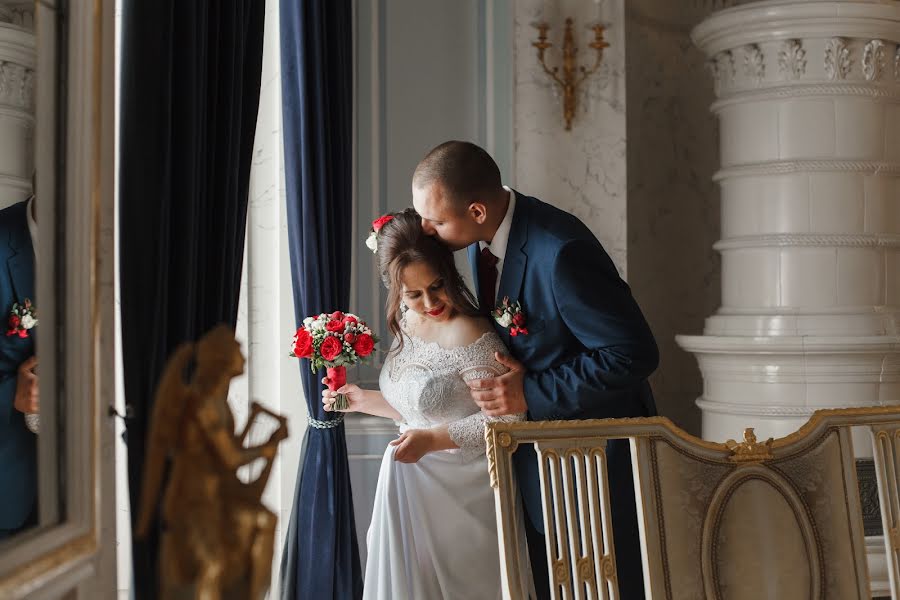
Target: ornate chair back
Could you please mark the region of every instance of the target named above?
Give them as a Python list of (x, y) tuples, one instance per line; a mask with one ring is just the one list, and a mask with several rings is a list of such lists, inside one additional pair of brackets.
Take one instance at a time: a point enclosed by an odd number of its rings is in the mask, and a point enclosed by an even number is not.
[[(507, 423), (487, 423), (486, 434), (491, 483), (495, 490), (504, 598), (526, 598), (520, 582), (529, 565), (519, 551), (523, 534), (516, 516), (517, 493), (511, 455), (522, 444), (534, 444), (539, 463), (551, 593), (553, 599), (618, 599), (605, 449), (608, 439), (630, 440), (647, 599), (684, 600), (736, 600), (766, 598), (841, 600), (870, 598), (862, 514), (856, 467), (857, 456), (873, 450), (892, 598), (898, 598), (900, 537), (900, 407), (820, 410), (795, 434), (775, 440), (757, 441), (750, 428), (741, 442), (712, 443), (693, 437), (663, 418)], [(859, 442), (854, 454), (853, 437)]]

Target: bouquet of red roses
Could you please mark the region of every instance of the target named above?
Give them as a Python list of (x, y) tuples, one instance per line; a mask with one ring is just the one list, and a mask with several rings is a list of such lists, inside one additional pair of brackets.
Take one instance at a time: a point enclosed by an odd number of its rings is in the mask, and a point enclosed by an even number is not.
[[(335, 391), (346, 384), (346, 367), (351, 366), (371, 355), (379, 339), (366, 324), (356, 315), (337, 311), (330, 314), (323, 313), (317, 316), (305, 318), (301, 327), (298, 328), (293, 339), (291, 357), (310, 359), (310, 369), (314, 373), (325, 367), (327, 373), (326, 384), (330, 390)], [(340, 410), (348, 409), (348, 403), (344, 395), (338, 395), (333, 408)]]

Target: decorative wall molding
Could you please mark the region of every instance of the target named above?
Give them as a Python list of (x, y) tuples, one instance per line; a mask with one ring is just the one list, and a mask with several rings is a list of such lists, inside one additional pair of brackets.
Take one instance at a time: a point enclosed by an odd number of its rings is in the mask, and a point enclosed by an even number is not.
[[(718, 96), (732, 96), (759, 88), (790, 87), (799, 83), (816, 83), (849, 81), (865, 87), (869, 84), (890, 85), (886, 95), (900, 95), (900, 39), (874, 38), (852, 33), (834, 35), (823, 27), (821, 31), (808, 31), (804, 37), (795, 36), (770, 44), (739, 38), (743, 44), (718, 50), (712, 55), (714, 80)], [(727, 77), (728, 71), (721, 70), (721, 59), (729, 53), (735, 56), (739, 50), (743, 61), (742, 78), (731, 82)], [(808, 68), (808, 59), (815, 58), (810, 51), (821, 57), (821, 68)], [(776, 72), (768, 73), (766, 63), (777, 66)], [(859, 59), (860, 69), (854, 71), (854, 62)], [(841, 27), (836, 23), (831, 31), (841, 31)], [(785, 27), (787, 33), (800, 33)], [(827, 36), (822, 50), (822, 36)], [(900, 21), (896, 26), (900, 32)]]
[(796, 40), (841, 37), (848, 39), (878, 39), (891, 44), (900, 42), (900, 16), (895, 2), (856, 1), (840, 3), (840, 12), (836, 11), (834, 2), (809, 0), (789, 2), (780, 0), (750, 2), (715, 13), (694, 28), (691, 35), (695, 45), (703, 49), (711, 57), (722, 51), (741, 47), (750, 44), (788, 39)]
[(794, 39), (784, 41), (778, 55), (778, 64), (779, 72), (784, 79), (793, 80), (801, 78), (806, 73), (806, 51), (803, 49), (802, 40)]
[(900, 248), (900, 235), (884, 235), (874, 234), (868, 235), (842, 234), (796, 233), (786, 233), (782, 234), (768, 234), (736, 237), (720, 240), (713, 245), (714, 249), (720, 252), (750, 248), (781, 247), (806, 247), (810, 246), (833, 247), (873, 247)]
[(889, 175), (895, 175), (900, 174), (900, 163), (875, 161), (818, 160), (806, 160), (792, 161), (775, 160), (766, 162), (748, 163), (738, 166), (729, 167), (719, 170), (713, 177), (714, 181), (720, 181), (728, 178), (765, 175), (775, 175), (804, 172), (857, 172), (865, 174), (872, 174), (877, 173)]
[(842, 80), (846, 78), (850, 71), (850, 51), (844, 39), (839, 37), (829, 39), (826, 45), (825, 56), (825, 71), (829, 79), (834, 80)]
[(32, 31), (34, 30), (34, 1), (30, 2), (5, 2), (5, 6), (0, 6), (0, 23), (6, 23), (20, 27)]
[(0, 61), (0, 103), (11, 106), (24, 108), (33, 113), (34, 107), (34, 91), (35, 77), (34, 70), (12, 62)]
[[(715, 413), (736, 415), (742, 417), (782, 418), (807, 420), (817, 410), (830, 407), (818, 406), (813, 407), (799, 406), (794, 407), (788, 406), (757, 406), (741, 404), (733, 404), (702, 399), (698, 399), (697, 404), (703, 411)], [(830, 408), (845, 408), (836, 406)]]
[(734, 80), (736, 73), (734, 55), (730, 50), (717, 55), (716, 60), (717, 67), (716, 71), (720, 79), (720, 89), (727, 89), (734, 85)]
[(735, 74), (735, 66), (734, 57), (731, 51), (725, 51), (715, 56), (712, 60), (708, 61), (707, 66), (712, 73), (715, 90), (717, 95), (733, 86)]
[(758, 44), (750, 44), (743, 47), (744, 63), (744, 71), (746, 76), (753, 81), (755, 85), (759, 86), (765, 77), (765, 65), (763, 53)]
[(736, 91), (730, 94), (723, 94), (711, 107), (711, 111), (718, 113), (722, 108), (737, 104), (791, 98), (808, 98), (813, 97), (832, 98), (836, 96), (851, 96), (875, 98), (887, 103), (900, 104), (900, 87), (887, 87), (863, 84), (859, 82), (855, 82), (826, 84), (798, 82), (790, 85), (783, 85), (754, 89)]
[(894, 64), (894, 77), (895, 81), (900, 82), (900, 46), (899, 44), (896, 53), (895, 51)]
[(883, 41), (875, 39), (870, 41), (865, 45), (862, 58), (862, 64), (864, 77), (868, 81), (874, 81), (879, 79), (884, 71), (885, 63), (885, 45)]

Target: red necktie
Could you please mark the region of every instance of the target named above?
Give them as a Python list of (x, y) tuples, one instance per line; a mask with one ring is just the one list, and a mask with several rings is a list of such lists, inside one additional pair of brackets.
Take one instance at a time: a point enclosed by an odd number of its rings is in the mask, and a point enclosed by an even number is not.
[(489, 313), (495, 309), (495, 302), (496, 286), (498, 274), (497, 268), (498, 258), (491, 253), (488, 247), (484, 247), (478, 257), (479, 307), (485, 314)]

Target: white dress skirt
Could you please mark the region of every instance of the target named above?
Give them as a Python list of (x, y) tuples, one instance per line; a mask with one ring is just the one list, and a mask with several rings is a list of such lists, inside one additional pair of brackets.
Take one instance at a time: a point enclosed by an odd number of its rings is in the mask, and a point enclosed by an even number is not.
[[(394, 446), (387, 446), (380, 469), (371, 524), (367, 537), (368, 553), (363, 596), (364, 600), (492, 600), (501, 598), (500, 565), (494, 500), (485, 456), (484, 417), (471, 397), (465, 380), (499, 375), (507, 370), (494, 359), (494, 351), (506, 352), (503, 342), (491, 331), (471, 345), (449, 349), (408, 336), (401, 351), (388, 356), (379, 378), (383, 397), (402, 415), (401, 431), (449, 425), (450, 436), (461, 448), (429, 453), (412, 465), (394, 461)], [(503, 420), (522, 420), (521, 416), (500, 417)]]

